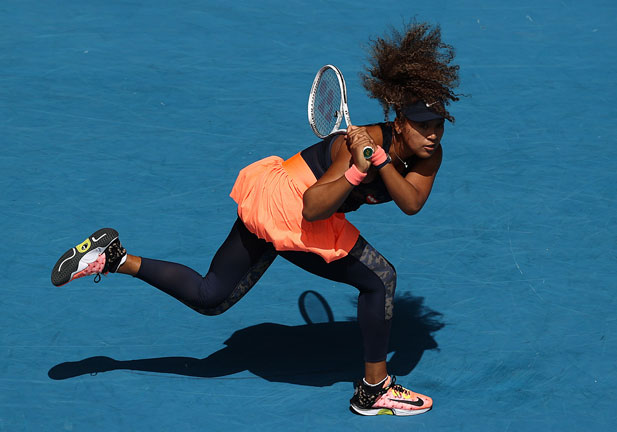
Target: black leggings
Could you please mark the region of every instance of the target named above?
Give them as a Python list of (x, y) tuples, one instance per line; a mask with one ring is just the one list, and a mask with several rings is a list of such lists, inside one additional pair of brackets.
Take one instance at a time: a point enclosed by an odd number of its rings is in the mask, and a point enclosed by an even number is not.
[(356, 287), (360, 292), (358, 300), (358, 319), (364, 342), (365, 362), (376, 362), (386, 360), (393, 307), (393, 298), (396, 285), (396, 275), (394, 267), (360, 236), (354, 247), (346, 257), (328, 263), (319, 256), (310, 252), (288, 251), (276, 251), (272, 244), (260, 239), (246, 228), (238, 218), (227, 238), (215, 255), (205, 277), (184, 265), (163, 261), (142, 258), (141, 267), (136, 277), (174, 297), (200, 313), (207, 315), (221, 314), (232, 306), (251, 289), (278, 255), (309, 272), (333, 281), (345, 283)]

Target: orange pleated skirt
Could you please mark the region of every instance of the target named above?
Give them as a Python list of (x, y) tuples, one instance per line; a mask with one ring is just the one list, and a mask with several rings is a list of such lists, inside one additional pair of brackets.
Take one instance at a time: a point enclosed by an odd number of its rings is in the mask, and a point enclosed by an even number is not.
[(260, 238), (272, 243), (277, 251), (305, 251), (319, 254), (327, 263), (339, 259), (347, 255), (358, 239), (359, 231), (348, 221), (342, 213), (336, 213), (327, 219), (311, 222), (302, 218), (303, 194), (317, 179), (299, 153), (286, 161), (276, 156), (271, 156), (251, 164), (240, 171), (230, 195), (238, 205), (238, 215), (249, 230)]

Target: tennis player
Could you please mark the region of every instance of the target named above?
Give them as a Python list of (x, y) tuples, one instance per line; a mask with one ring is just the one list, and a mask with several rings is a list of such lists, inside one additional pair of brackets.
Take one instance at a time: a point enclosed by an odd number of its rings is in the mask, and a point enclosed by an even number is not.
[[(198, 312), (207, 315), (218, 315), (229, 309), (251, 289), (278, 255), (303, 269), (327, 279), (352, 285), (359, 291), (357, 315), (364, 346), (365, 376), (357, 383), (350, 402), (352, 411), (364, 415), (415, 415), (431, 410), (433, 403), (431, 398), (402, 387), (388, 374), (386, 361), (397, 277), (393, 265), (368, 243), (345, 217), (345, 213), (359, 209), (363, 205), (393, 201), (403, 213), (413, 215), (420, 211), (429, 196), (442, 160), (442, 139), (445, 121), (455, 120), (445, 108), (459, 97), (452, 91), (458, 84), (458, 66), (452, 64), (454, 49), (442, 41), (440, 27), (422, 23), (411, 23), (400, 32), (394, 30), (385, 37), (371, 41), (370, 64), (363, 75), (363, 84), (371, 97), (376, 98), (384, 109), (386, 122), (365, 126), (350, 126), (346, 133), (335, 134), (285, 160), (273, 155), (241, 169), (230, 195), (238, 203), (238, 217), (229, 235), (215, 255), (205, 277), (183, 265), (128, 254), (120, 242), (116, 231), (110, 228), (101, 229), (63, 255), (52, 270), (52, 283), (59, 286), (81, 277), (93, 274), (98, 282), (101, 274), (120, 273), (136, 277), (172, 296)], [(363, 150), (368, 144), (375, 152), (369, 161), (363, 157)], [(389, 112), (396, 114), (393, 122), (388, 121)], [(393, 241), (397, 241), (397, 232), (392, 228)]]

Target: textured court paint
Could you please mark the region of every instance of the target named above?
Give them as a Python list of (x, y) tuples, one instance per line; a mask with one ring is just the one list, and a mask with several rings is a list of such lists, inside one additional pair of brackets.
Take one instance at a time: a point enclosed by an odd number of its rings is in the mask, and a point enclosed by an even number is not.
[[(0, 259), (0, 431), (264, 430), (269, 431), (310, 430), (607, 431), (617, 424), (617, 330), (615, 289), (617, 285), (615, 95), (617, 12), (614, 2), (530, 1), (440, 1), (402, 6), (403, 2), (250, 1), (95, 2), (5, 0), (0, 15), (0, 184), (2, 192)], [(306, 100), (315, 71), (323, 64), (334, 63), (346, 74), (351, 118), (358, 124), (382, 120), (379, 105), (365, 96), (356, 74), (362, 68), (366, 38), (410, 16), (442, 23), (445, 38), (456, 47), (461, 68), (462, 92), (471, 95), (452, 107), (457, 123), (446, 127), (443, 163), (431, 197), (421, 213), (409, 218), (387, 204), (349, 216), (369, 242), (398, 269), (397, 296), (408, 292), (421, 299), (442, 325), (421, 348), (397, 351), (390, 360), (406, 372), (397, 381), (434, 398), (434, 410), (414, 418), (361, 418), (347, 412), (353, 352), (346, 358), (326, 335), (353, 337), (344, 319), (355, 314), (354, 289), (323, 281), (278, 260), (244, 299), (221, 317), (204, 317), (134, 279), (110, 276), (97, 285), (83, 279), (55, 289), (49, 282), (49, 271), (61, 253), (101, 226), (114, 226), (130, 252), (179, 261), (205, 272), (210, 258), (235, 221), (234, 204), (227, 196), (239, 168), (265, 155), (290, 156), (315, 140), (306, 121)], [(298, 297), (309, 288), (325, 296), (337, 322), (307, 329), (297, 307)], [(116, 369), (94, 375), (69, 363), (107, 356)], [(284, 341), (273, 360), (262, 351), (276, 348), (272, 338)], [(394, 319), (410, 327), (409, 318), (396, 313)]]

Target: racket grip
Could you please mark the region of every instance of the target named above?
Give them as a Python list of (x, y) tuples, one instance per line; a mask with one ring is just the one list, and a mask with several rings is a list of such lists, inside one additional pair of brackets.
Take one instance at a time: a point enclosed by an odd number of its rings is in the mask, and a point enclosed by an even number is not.
[(374, 152), (373, 148), (370, 146), (365, 146), (363, 149), (363, 155), (365, 159), (369, 160), (373, 154)]

